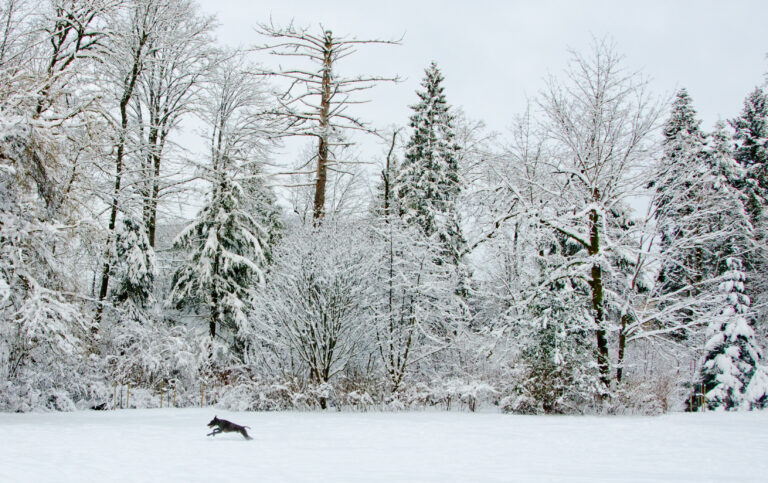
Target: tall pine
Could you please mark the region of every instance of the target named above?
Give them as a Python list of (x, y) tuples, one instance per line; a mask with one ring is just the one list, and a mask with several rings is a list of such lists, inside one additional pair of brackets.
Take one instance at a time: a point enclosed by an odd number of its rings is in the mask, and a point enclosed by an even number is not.
[(764, 407), (768, 400), (765, 370), (761, 365), (761, 355), (754, 331), (748, 320), (750, 300), (744, 293), (745, 277), (740, 259), (728, 258), (727, 263), (728, 270), (723, 276), (719, 288), (720, 295), (719, 300), (720, 306), (708, 325), (704, 362), (702, 366), (700, 383), (705, 394), (705, 403), (708, 409), (718, 409), (733, 410), (741, 408), (749, 409)]
[[(689, 244), (686, 239), (704, 230), (698, 211), (704, 196), (702, 179), (707, 175), (705, 136), (700, 127), (701, 121), (697, 119), (690, 96), (684, 88), (677, 93), (670, 116), (663, 127), (663, 155), (658, 167), (654, 183), (656, 195), (653, 202), (661, 239), (661, 251), (666, 254), (659, 278), (665, 292), (671, 293), (699, 284), (703, 278), (703, 248), (695, 242)], [(689, 294), (695, 290), (688, 290)]]
[(768, 96), (759, 86), (746, 97), (741, 115), (730, 122), (734, 130), (734, 136), (736, 143), (735, 160), (747, 171), (743, 188), (748, 197), (748, 207), (753, 224), (761, 223), (762, 212), (768, 196)]
[(460, 146), (456, 143), (453, 122), (454, 118), (446, 101), (442, 84), (444, 79), (434, 62), (426, 70), (426, 74), (421, 84), (422, 90), (416, 91), (420, 101), (412, 107), (413, 113), (409, 121), (413, 132), (406, 146), (405, 158), (399, 167), (395, 185), (395, 192), (400, 213), (406, 223), (419, 227), (426, 236), (439, 244), (440, 257), (444, 262), (458, 266), (466, 243), (460, 228), (456, 202), (461, 189), (457, 152)]
[(756, 301), (754, 317), (764, 336), (768, 327), (765, 301), (768, 300), (768, 279), (765, 275), (768, 256), (766, 241), (768, 227), (765, 208), (768, 195), (768, 95), (760, 88), (756, 88), (746, 97), (741, 115), (730, 121), (734, 134), (735, 147), (734, 157), (741, 169), (741, 176), (736, 186), (743, 192), (746, 199), (746, 206), (753, 229), (755, 242), (755, 248), (742, 257), (747, 275), (749, 292)]

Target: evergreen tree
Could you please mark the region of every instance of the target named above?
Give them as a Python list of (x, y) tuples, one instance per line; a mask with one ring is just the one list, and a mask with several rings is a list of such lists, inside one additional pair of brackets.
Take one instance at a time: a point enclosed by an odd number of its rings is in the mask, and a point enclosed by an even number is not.
[(579, 248), (564, 237), (555, 235), (545, 243), (539, 260), (540, 268), (538, 278), (525, 289), (523, 300), (529, 303), (520, 309), (517, 325), (518, 337), (525, 341), (516, 365), (521, 376), (514, 390), (515, 396), (503, 404), (504, 409), (519, 413), (545, 413), (552, 414), (575, 413), (585, 410), (599, 401), (606, 393), (595, 358), (595, 347), (590, 332), (593, 325), (582, 287), (568, 279), (556, 275), (562, 272), (567, 259), (574, 256)]
[(237, 334), (241, 326), (245, 323), (253, 288), (264, 282), (264, 271), (267, 261), (265, 251), (269, 238), (269, 233), (244, 207), (246, 203), (242, 187), (238, 181), (230, 178), (231, 174), (223, 170), (208, 202), (198, 215), (195, 221), (180, 234), (174, 243), (176, 248), (188, 250), (187, 262), (175, 274), (170, 299), (177, 308), (202, 305), (209, 308), (209, 334), (214, 339), (220, 326), (226, 328), (233, 334)]
[[(755, 339), (754, 331), (748, 320), (750, 300), (744, 293), (745, 277), (740, 259), (728, 258), (727, 263), (728, 270), (724, 275), (719, 287), (720, 294), (719, 301), (721, 305), (717, 314), (712, 318), (707, 330), (706, 352), (701, 371), (701, 384), (704, 389), (707, 408), (712, 409), (736, 410), (740, 407), (764, 406), (766, 401), (765, 372), (760, 366), (761, 353)], [(749, 399), (744, 394), (751, 385)], [(751, 386), (752, 379), (756, 376), (755, 384)]]
[(208, 307), (209, 333), (212, 339), (216, 337), (218, 328), (226, 328), (236, 352), (242, 353), (245, 342), (241, 336), (247, 325), (247, 313), (251, 310), (253, 290), (265, 281), (265, 269), (270, 256), (269, 245), (275, 238), (276, 208), (270, 204), (275, 200), (264, 183), (258, 159), (265, 156), (264, 122), (259, 113), (264, 104), (261, 85), (238, 65), (242, 60), (238, 55), (219, 62), (203, 105), (203, 115), (210, 128), (210, 165), (206, 167), (208, 179), (212, 186), (210, 197), (195, 219), (176, 239), (175, 246), (188, 251), (187, 262), (175, 273), (170, 300), (178, 309), (187, 306)]
[(759, 86), (747, 96), (741, 115), (729, 122), (734, 130), (735, 149), (733, 155), (741, 170), (740, 176), (735, 185), (744, 194), (746, 207), (753, 228), (754, 248), (741, 256), (748, 276), (748, 289), (756, 303), (753, 316), (756, 322), (762, 326), (761, 332), (765, 333), (766, 316), (765, 301), (768, 297), (768, 277), (765, 276), (768, 253), (765, 242), (767, 229), (765, 206), (768, 198), (768, 96)]
[[(726, 261), (728, 257), (749, 258), (755, 257), (758, 248), (757, 233), (751, 222), (748, 209), (748, 198), (738, 187), (744, 180), (745, 172), (735, 160), (731, 138), (726, 131), (724, 122), (717, 122), (712, 134), (707, 158), (711, 180), (708, 187), (709, 191), (706, 202), (713, 205), (712, 217), (708, 220), (710, 231), (720, 231), (722, 235), (712, 239), (708, 245), (715, 261), (713, 269), (716, 273), (721, 274), (727, 271)], [(756, 293), (753, 284), (747, 283), (747, 293)]]
[(141, 310), (154, 301), (154, 284), (157, 277), (157, 265), (154, 251), (150, 245), (143, 224), (131, 218), (125, 218), (117, 233), (115, 247), (114, 260), (111, 265), (114, 271), (113, 276), (117, 283), (112, 290), (112, 297), (118, 303), (128, 303)]
[(730, 258), (741, 258), (754, 249), (753, 232), (740, 190), (736, 187), (742, 172), (733, 158), (728, 137), (719, 123), (707, 146), (689, 96), (682, 89), (678, 94), (664, 132), (664, 153), (654, 180), (655, 196), (653, 201), (660, 241), (660, 256), (661, 266), (653, 296), (655, 305), (661, 310), (655, 318), (663, 327), (676, 328), (672, 331), (675, 337), (688, 338), (698, 331), (697, 327), (707, 324), (713, 301), (719, 297), (718, 279), (730, 270), (725, 263)]
[(279, 241), (284, 228), (281, 218), (281, 212), (277, 202), (277, 197), (267, 183), (267, 179), (259, 165), (255, 164), (246, 167), (251, 171), (241, 183), (244, 194), (244, 205), (243, 210), (251, 215), (263, 229), (266, 235), (265, 243), (262, 247), (266, 262), (270, 264), (273, 260), (273, 250)]
[(700, 283), (703, 278), (702, 247), (679, 242), (691, 234), (700, 232), (703, 228), (698, 209), (703, 197), (703, 188), (702, 179), (707, 173), (705, 146), (705, 136), (700, 127), (701, 121), (697, 119), (690, 97), (685, 89), (681, 89), (676, 96), (670, 116), (664, 126), (663, 153), (653, 185), (656, 195), (653, 203), (661, 237), (661, 251), (667, 254), (659, 276), (664, 292), (671, 293)]
[(406, 146), (405, 158), (400, 166), (395, 184), (395, 192), (401, 216), (408, 224), (418, 226), (428, 238), (434, 239), (440, 246), (440, 254), (443, 261), (458, 266), (466, 244), (459, 225), (456, 201), (461, 189), (457, 152), (459, 148), (454, 138), (453, 118), (443, 92), (443, 77), (434, 61), (426, 70), (426, 75), (421, 84), (423, 90), (417, 91), (419, 102), (411, 107), (414, 112), (410, 119), (410, 127), (414, 130)]
[(745, 179), (741, 187), (748, 197), (748, 208), (752, 222), (756, 226), (762, 223), (763, 208), (768, 197), (768, 97), (762, 89), (758, 87), (747, 96), (741, 115), (729, 122), (735, 131), (734, 136), (736, 143), (735, 160), (745, 169)]

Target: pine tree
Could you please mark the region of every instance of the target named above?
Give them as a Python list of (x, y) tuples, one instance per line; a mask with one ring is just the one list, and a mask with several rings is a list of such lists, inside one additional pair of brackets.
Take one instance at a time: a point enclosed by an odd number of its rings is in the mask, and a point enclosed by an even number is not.
[[(760, 367), (761, 354), (755, 339), (754, 331), (748, 320), (750, 300), (744, 293), (745, 277), (740, 259), (730, 258), (726, 261), (728, 269), (719, 285), (721, 307), (716, 315), (712, 317), (707, 330), (706, 352), (702, 366), (700, 382), (704, 389), (707, 408), (712, 409), (736, 410), (740, 407), (764, 406), (766, 401), (765, 388), (765, 372)], [(751, 385), (749, 400), (744, 394)], [(753, 377), (758, 377), (752, 386)]]
[(768, 197), (768, 97), (759, 86), (747, 96), (741, 115), (730, 122), (735, 132), (734, 136), (737, 145), (735, 153), (735, 159), (746, 171), (745, 181), (741, 187), (748, 197), (748, 208), (753, 224), (757, 225), (762, 223), (763, 208)]
[(112, 297), (118, 303), (129, 303), (137, 308), (144, 308), (154, 301), (154, 284), (157, 277), (157, 265), (154, 251), (151, 247), (143, 224), (131, 218), (125, 218), (117, 233), (115, 246), (114, 261), (111, 265), (114, 272), (112, 277), (117, 281), (116, 285), (112, 290)]
[(233, 334), (237, 334), (241, 325), (245, 324), (253, 287), (264, 283), (266, 260), (265, 248), (268, 244), (269, 233), (244, 207), (246, 203), (242, 187), (238, 181), (229, 178), (230, 174), (223, 170), (209, 200), (192, 223), (176, 239), (174, 247), (188, 251), (187, 261), (175, 274), (170, 299), (177, 308), (202, 305), (209, 308), (209, 332), (212, 339), (217, 335), (217, 328), (224, 327)]
[(428, 238), (434, 239), (440, 246), (441, 257), (445, 262), (458, 266), (466, 244), (459, 223), (456, 201), (461, 189), (457, 152), (459, 148), (454, 139), (453, 118), (443, 92), (443, 77), (434, 61), (426, 70), (426, 75), (421, 84), (423, 90), (416, 91), (420, 101), (411, 107), (414, 112), (410, 119), (410, 127), (414, 130), (406, 146), (405, 158), (400, 166), (395, 185), (395, 191), (401, 216), (408, 224), (418, 226)]
[(741, 170), (740, 176), (734, 185), (744, 194), (746, 207), (753, 229), (755, 248), (741, 257), (747, 273), (749, 291), (756, 303), (754, 317), (756, 322), (762, 326), (761, 332), (765, 333), (766, 316), (765, 301), (768, 297), (768, 277), (765, 276), (768, 253), (765, 243), (768, 229), (766, 218), (765, 206), (768, 199), (768, 96), (759, 86), (747, 96), (741, 115), (729, 122), (734, 130), (735, 149), (733, 155)]
[(667, 255), (659, 277), (666, 293), (674, 292), (701, 282), (703, 278), (702, 253), (701, 247), (679, 242), (683, 238), (702, 230), (701, 220), (697, 211), (703, 197), (702, 179), (707, 173), (705, 146), (705, 136), (700, 127), (701, 121), (697, 119), (690, 97), (685, 89), (681, 89), (677, 95), (669, 118), (664, 125), (663, 155), (653, 185), (657, 194), (653, 202), (661, 236), (661, 251)]
[(276, 207), (270, 205), (274, 200), (263, 180), (259, 160), (265, 156), (264, 121), (259, 112), (263, 107), (263, 87), (254, 77), (242, 69), (240, 56), (234, 55), (218, 63), (203, 104), (203, 115), (211, 130), (209, 164), (205, 169), (212, 189), (207, 202), (195, 219), (176, 239), (175, 246), (188, 252), (187, 260), (174, 276), (170, 300), (177, 308), (207, 306), (209, 321), (209, 334), (213, 340), (219, 328), (225, 328), (237, 353), (243, 351), (245, 342), (240, 335), (248, 325), (247, 315), (251, 308), (254, 289), (264, 283), (270, 244), (275, 238)]

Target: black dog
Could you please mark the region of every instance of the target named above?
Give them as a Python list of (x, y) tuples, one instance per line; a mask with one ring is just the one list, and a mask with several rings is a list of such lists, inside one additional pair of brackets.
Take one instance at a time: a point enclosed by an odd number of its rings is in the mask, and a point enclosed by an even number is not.
[(238, 425), (226, 420), (220, 419), (219, 420), (216, 416), (208, 423), (207, 427), (212, 427), (216, 426), (212, 432), (206, 435), (209, 436), (214, 436), (217, 434), (224, 432), (238, 432), (244, 436), (248, 440), (252, 439), (248, 434), (246, 430), (247, 426), (242, 426)]

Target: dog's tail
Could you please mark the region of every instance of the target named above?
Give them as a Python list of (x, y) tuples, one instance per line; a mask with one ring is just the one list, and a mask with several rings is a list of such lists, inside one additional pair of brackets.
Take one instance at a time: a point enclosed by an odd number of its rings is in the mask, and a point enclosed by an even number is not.
[(249, 426), (244, 426), (244, 428), (251, 429)]

